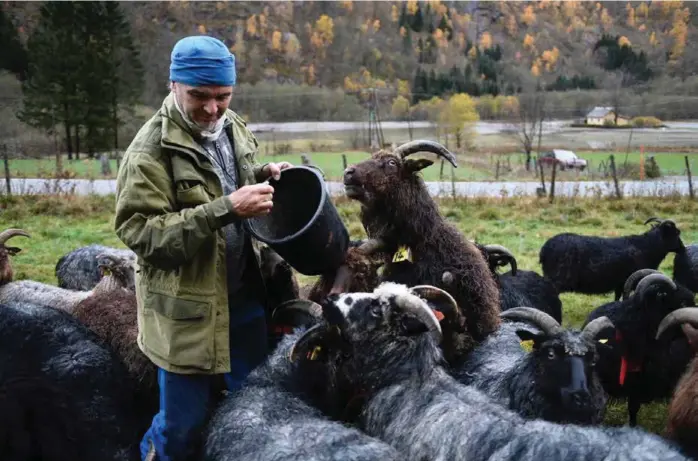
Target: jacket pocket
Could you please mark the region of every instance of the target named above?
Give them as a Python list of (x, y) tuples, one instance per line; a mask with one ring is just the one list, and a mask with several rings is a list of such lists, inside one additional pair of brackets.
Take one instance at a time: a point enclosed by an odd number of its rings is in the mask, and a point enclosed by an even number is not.
[(144, 315), (153, 317), (144, 322), (143, 341), (147, 347), (173, 365), (184, 367), (193, 367), (209, 369), (213, 366), (214, 357), (214, 320), (212, 316), (212, 306), (210, 302), (179, 298), (149, 290), (146, 295)]
[(176, 199), (179, 204), (184, 207), (191, 207), (209, 202), (213, 199), (201, 182), (192, 186), (184, 182), (178, 182), (177, 184)]

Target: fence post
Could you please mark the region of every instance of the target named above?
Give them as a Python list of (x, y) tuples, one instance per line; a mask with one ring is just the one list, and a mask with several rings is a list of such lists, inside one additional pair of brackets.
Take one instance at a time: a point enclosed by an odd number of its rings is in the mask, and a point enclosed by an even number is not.
[(440, 181), (443, 181), (444, 171), (444, 166), (445, 162), (444, 159), (441, 159), (440, 166), (440, 172), (439, 177)]
[(615, 189), (617, 198), (622, 198), (622, 196), (620, 190), (618, 181), (616, 168), (614, 156), (612, 153), (610, 156), (610, 162), (613, 180), (614, 180)]
[(552, 171), (551, 182), (551, 186), (549, 198), (550, 203), (553, 203), (555, 194), (555, 186), (556, 178), (557, 162), (553, 161)]
[(544, 175), (543, 163), (538, 160), (537, 159), (537, 164), (540, 171), (541, 185), (543, 194), (545, 194), (546, 190)]
[(455, 169), (452, 165), (451, 167), (451, 175), (452, 193), (452, 197), (455, 201), (456, 197), (456, 193), (455, 176)]
[(346, 154), (342, 154), (343, 167), (343, 171), (347, 169), (347, 161)]
[(11, 196), (11, 179), (10, 175), (9, 162), (7, 146), (6, 144), (2, 144), (4, 167), (7, 192), (7, 196)]
[(689, 195), (691, 199), (694, 199), (694, 193), (692, 181), (692, 175), (690, 167), (689, 160), (688, 156), (685, 156), (685, 161), (687, 172), (688, 181), (689, 189)]

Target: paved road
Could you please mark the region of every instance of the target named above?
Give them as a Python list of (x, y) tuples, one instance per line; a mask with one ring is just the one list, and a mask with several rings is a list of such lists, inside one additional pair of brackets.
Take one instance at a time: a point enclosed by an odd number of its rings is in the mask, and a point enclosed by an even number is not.
[[(540, 183), (532, 182), (495, 182), (475, 181), (473, 182), (456, 182), (454, 186), (449, 182), (426, 182), (431, 194), (435, 196), (451, 196), (455, 193), (456, 197), (470, 197), (535, 196)], [(95, 194), (100, 195), (115, 194), (116, 184), (115, 180), (89, 180), (83, 179), (61, 180), (27, 179), (11, 179), (11, 190), (13, 194), (50, 194), (71, 192), (81, 195)], [(688, 180), (677, 177), (670, 177), (659, 180), (647, 181), (622, 181), (621, 186), (622, 194), (630, 196), (664, 196), (677, 193), (684, 195), (689, 195)], [(613, 181), (589, 181), (571, 182), (556, 183), (556, 196), (580, 196), (589, 197), (614, 195)], [(329, 192), (334, 196), (343, 195), (344, 189), (341, 182), (327, 182)], [(6, 181), (0, 181), (0, 193), (6, 194)], [(698, 187), (698, 178), (694, 182)]]

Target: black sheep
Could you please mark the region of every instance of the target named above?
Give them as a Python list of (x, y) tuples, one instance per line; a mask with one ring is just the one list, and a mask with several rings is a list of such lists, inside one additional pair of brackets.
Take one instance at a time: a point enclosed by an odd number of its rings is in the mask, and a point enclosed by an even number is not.
[(637, 414), (642, 404), (658, 399), (670, 396), (677, 382), (691, 358), (691, 353), (684, 336), (668, 335), (656, 340), (655, 335), (662, 319), (674, 310), (694, 304), (694, 294), (679, 285), (663, 274), (655, 273), (646, 276), (640, 280), (633, 294), (621, 302), (608, 303), (597, 308), (588, 315), (586, 323), (602, 316), (609, 318), (615, 326), (606, 345), (599, 350), (598, 374), (607, 392), (613, 397), (626, 397), (628, 401), (629, 422), (632, 427), (637, 424)]
[(139, 460), (138, 443), (140, 439), (139, 424), (134, 407), (132, 386), (124, 367), (116, 355), (91, 332), (68, 314), (49, 307), (17, 303), (0, 305), (0, 451), (3, 461), (77, 461), (110, 460), (117, 461)]
[(651, 229), (641, 235), (633, 235), (611, 238), (565, 233), (556, 235), (545, 242), (540, 251), (540, 262), (545, 276), (553, 282), (559, 292), (576, 292), (590, 294), (602, 294), (615, 291), (615, 299), (619, 300), (625, 280), (635, 271), (645, 268), (657, 269), (668, 253), (679, 251), (684, 247), (680, 237), (681, 232), (672, 220), (660, 220), (656, 218), (650, 218), (645, 223), (654, 223)]
[(79, 291), (88, 291), (95, 287), (102, 277), (97, 256), (104, 254), (121, 259), (123, 263), (124, 270), (128, 270), (127, 288), (135, 291), (135, 270), (136, 256), (134, 252), (128, 249), (115, 248), (97, 244), (93, 244), (73, 250), (59, 258), (55, 268), (55, 272), (58, 287)]
[(676, 252), (673, 271), (673, 277), (676, 282), (684, 286), (694, 292), (698, 292), (698, 244), (691, 244)]
[[(435, 142), (419, 140), (407, 143), (390, 152), (382, 150), (374, 153), (372, 157), (346, 169), (344, 173), (345, 195), (361, 204), (360, 219), (369, 238), (381, 241), (384, 245), (384, 264), (380, 282), (404, 283), (409, 286), (428, 284), (447, 290), (456, 300), (463, 314), (461, 328), (443, 341), (451, 344), (447, 361), (454, 363), (462, 360), (473, 347), (498, 328), (500, 297), (495, 280), (481, 251), (441, 215), (419, 172), (432, 164), (432, 160), (407, 158), (417, 152), (430, 152), (438, 155), (456, 166), (455, 156), (443, 146)], [(447, 284), (443, 277), (447, 272), (450, 276)]]

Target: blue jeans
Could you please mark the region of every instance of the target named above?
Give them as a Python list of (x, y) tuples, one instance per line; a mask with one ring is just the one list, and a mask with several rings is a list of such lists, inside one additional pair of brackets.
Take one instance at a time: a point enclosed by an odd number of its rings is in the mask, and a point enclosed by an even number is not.
[[(199, 445), (198, 437), (207, 422), (211, 403), (212, 384), (216, 375), (188, 375), (173, 373), (159, 368), (158, 373), (158, 381), (160, 393), (160, 409), (153, 419), (151, 426), (140, 443), (141, 459), (144, 460), (150, 448), (151, 440), (155, 448), (157, 461), (183, 461), (192, 456)], [(248, 374), (267, 357), (267, 333), (264, 312), (260, 306), (259, 313), (230, 328), (230, 344), (231, 372), (223, 374), (226, 388), (233, 393), (240, 388)]]

